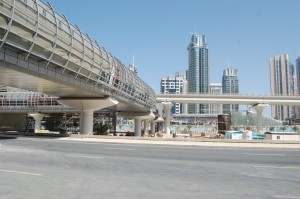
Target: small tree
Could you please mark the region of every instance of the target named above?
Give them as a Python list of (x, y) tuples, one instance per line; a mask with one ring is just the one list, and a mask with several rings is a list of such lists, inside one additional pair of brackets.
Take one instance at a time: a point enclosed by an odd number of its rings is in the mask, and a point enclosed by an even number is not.
[(180, 132), (184, 134), (188, 134), (188, 130), (186, 126), (185, 128)]
[(284, 131), (286, 130), (286, 127), (284, 126), (280, 128), (283, 132)]
[(109, 128), (110, 130), (110, 125), (107, 124), (97, 123), (95, 124), (94, 125), (94, 135), (106, 135), (108, 134), (107, 130), (108, 131)]
[(187, 129), (188, 127), (188, 132), (191, 138), (193, 135), (191, 130), (192, 126), (191, 124), (190, 124), (188, 124)]
[(293, 129), (296, 133), (297, 132), (299, 131), (299, 127), (297, 126), (293, 126), (292, 130)]
[(252, 130), (252, 129), (249, 125), (248, 127), (247, 125), (246, 130)]
[(238, 131), (239, 129), (239, 127), (233, 127), (234, 132), (235, 131)]
[(180, 128), (180, 126), (178, 124), (176, 127), (176, 133), (178, 133)]

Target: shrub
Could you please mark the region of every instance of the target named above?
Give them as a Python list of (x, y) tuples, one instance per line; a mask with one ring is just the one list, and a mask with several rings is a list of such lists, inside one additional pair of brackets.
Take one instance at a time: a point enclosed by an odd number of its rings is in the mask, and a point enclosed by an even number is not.
[(108, 134), (108, 130), (110, 127), (110, 125), (106, 124), (99, 123), (95, 123), (93, 129), (94, 127), (94, 135), (106, 135)]

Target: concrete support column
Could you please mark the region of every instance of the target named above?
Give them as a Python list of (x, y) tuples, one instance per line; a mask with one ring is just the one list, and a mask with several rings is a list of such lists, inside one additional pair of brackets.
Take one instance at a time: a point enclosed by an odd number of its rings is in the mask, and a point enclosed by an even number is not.
[(139, 112), (123, 113), (119, 113), (119, 116), (127, 118), (131, 118), (134, 119), (135, 123), (135, 136), (141, 136), (141, 124), (142, 120), (146, 120), (151, 121), (155, 118), (155, 116), (152, 111), (148, 111), (150, 112)]
[(257, 114), (257, 133), (261, 133), (262, 127), (262, 113), (264, 109), (266, 106), (266, 104), (258, 104), (252, 107), (256, 110)]
[(151, 122), (147, 119), (145, 120), (144, 121), (144, 134), (149, 134), (149, 122)]
[(80, 134), (93, 134), (93, 115), (94, 111), (109, 107), (118, 104), (118, 101), (115, 100), (110, 98), (85, 98), (87, 99), (81, 98), (61, 98), (57, 100), (58, 102), (65, 105), (66, 106), (72, 107), (76, 109), (80, 110), (81, 114), (80, 119)]
[(141, 134), (141, 123), (142, 119), (140, 117), (136, 117), (134, 120), (136, 121), (134, 121), (135, 123), (135, 136), (139, 136), (140, 138)]
[(88, 110), (84, 111), (81, 111), (80, 120), (80, 134), (93, 134), (93, 119), (94, 111)]
[(170, 125), (171, 113), (171, 109), (173, 105), (171, 102), (162, 102), (163, 106), (164, 106), (166, 118), (165, 119), (165, 130), (166, 134), (170, 134)]
[(112, 121), (114, 130), (115, 133), (116, 131), (117, 127), (116, 129), (117, 125), (117, 115), (115, 111), (113, 113), (113, 117)]
[(151, 133), (155, 133), (155, 121), (152, 121), (151, 124)]
[(35, 133), (38, 133), (41, 129), (41, 122), (44, 117), (48, 115), (45, 114), (35, 113), (30, 113), (32, 114), (28, 114), (33, 117), (35, 121)]
[(157, 122), (157, 128), (158, 126), (157, 130), (160, 131), (160, 127), (161, 125), (164, 121), (164, 119), (160, 116), (155, 120), (154, 121), (156, 124)]
[[(141, 136), (141, 124), (142, 120), (148, 121), (144, 123), (145, 128), (144, 129), (145, 132), (148, 131), (149, 128), (149, 121), (151, 121), (155, 118), (155, 116), (152, 111), (146, 115), (138, 116), (134, 117), (135, 121), (135, 136)], [(148, 127), (146, 127), (147, 125)]]

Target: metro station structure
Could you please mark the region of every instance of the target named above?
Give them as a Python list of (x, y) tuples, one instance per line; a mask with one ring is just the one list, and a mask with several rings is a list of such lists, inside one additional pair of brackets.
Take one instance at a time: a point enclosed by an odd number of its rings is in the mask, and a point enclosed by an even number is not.
[[(154, 131), (155, 122), (161, 121), (156, 109), (156, 103), (162, 103), (165, 109), (165, 133), (170, 135), (171, 106), (175, 103), (208, 104), (240, 104), (251, 105), (257, 112), (257, 131), (261, 130), (261, 119), (264, 108), (267, 104), (278, 105), (300, 105), (300, 97), (294, 96), (244, 96), (234, 95), (230, 96), (222, 95), (156, 95), (154, 90), (118, 59), (77, 27), (71, 24), (64, 15), (57, 13), (50, 4), (39, 0), (5, 0), (0, 2), (0, 85), (6, 85), (30, 91), (28, 95), (34, 92), (55, 96), (55, 101), (61, 103), (54, 106), (61, 108), (64, 104), (62, 111), (71, 109), (80, 112), (80, 134), (93, 134), (93, 115), (96, 110), (107, 108), (125, 117), (135, 118), (135, 136), (141, 136), (141, 121), (145, 123), (145, 130), (148, 131), (148, 125), (151, 121), (151, 132)], [(23, 111), (30, 113), (30, 103), (17, 97), (14, 98), (19, 100), (15, 105), (10, 107), (16, 110), (6, 109), (6, 104), (3, 100), (12, 93), (2, 94), (2, 107), (1, 112), (12, 112)], [(47, 109), (32, 114), (38, 124)], [(23, 109), (19, 110), (20, 105)]]

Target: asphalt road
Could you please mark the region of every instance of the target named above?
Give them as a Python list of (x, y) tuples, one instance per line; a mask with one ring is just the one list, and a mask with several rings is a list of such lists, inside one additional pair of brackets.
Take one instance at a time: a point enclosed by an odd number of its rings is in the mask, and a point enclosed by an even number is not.
[(300, 149), (237, 148), (233, 147), (181, 146), (89, 142), (83, 142), (43, 138), (20, 137), (16, 139), (0, 138), (0, 199), (39, 199), (43, 198), (56, 199), (60, 198), (67, 199), (85, 199), (104, 198), (115, 199), (119, 198), (140, 199), (161, 199), (192, 199), (209, 198), (218, 199), (253, 198), (257, 199), (262, 198), (281, 198), (300, 199)]

